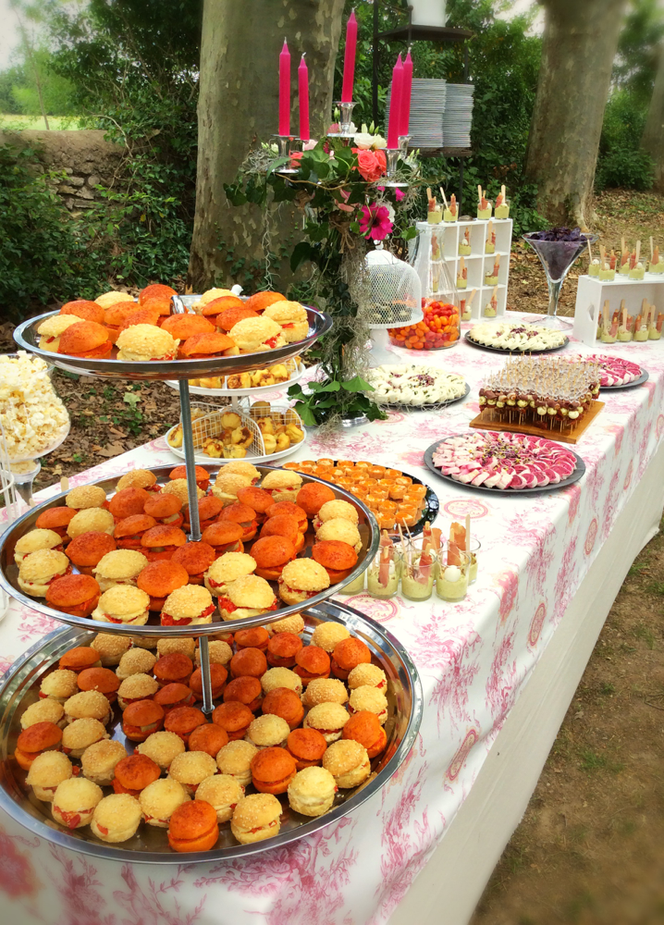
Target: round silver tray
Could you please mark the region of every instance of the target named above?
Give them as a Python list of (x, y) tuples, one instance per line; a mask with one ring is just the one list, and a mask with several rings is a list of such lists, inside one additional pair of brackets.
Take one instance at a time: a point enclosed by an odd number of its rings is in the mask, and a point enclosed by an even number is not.
[(214, 357), (202, 359), (139, 362), (127, 362), (114, 359), (91, 359), (62, 355), (40, 349), (38, 345), (40, 338), (36, 331), (42, 322), (59, 313), (51, 312), (26, 320), (14, 330), (14, 338), (19, 347), (38, 355), (46, 361), (66, 371), (112, 379), (155, 380), (177, 380), (216, 376), (225, 376), (247, 372), (297, 357), (332, 327), (332, 318), (310, 307), (305, 306), (309, 323), (309, 332), (303, 340), (264, 352), (225, 357)]
[[(266, 624), (302, 610), (302, 604), (285, 605), (278, 610), (240, 620), (222, 621), (219, 612), (215, 613), (211, 624), (176, 627), (160, 625), (158, 615), (152, 612), (145, 626), (127, 625), (93, 621), (91, 617), (76, 617), (49, 607), (43, 598), (35, 598), (25, 595), (17, 585), (18, 567), (14, 561), (14, 548), (18, 539), (33, 527), (40, 514), (48, 508), (62, 505), (67, 492), (63, 492), (34, 507), (14, 522), (0, 537), (0, 585), (16, 600), (31, 609), (68, 625), (94, 631), (122, 635), (159, 637), (167, 635), (188, 636), (213, 635)], [(327, 485), (335, 492), (336, 496), (351, 503), (358, 511), (360, 536), (363, 544), (356, 566), (346, 579), (332, 586), (309, 600), (307, 606), (311, 608), (321, 603), (364, 572), (378, 549), (380, 533), (375, 517), (359, 499), (335, 485), (313, 476), (299, 473), (304, 483), (312, 481)], [(120, 475), (87, 483), (98, 485), (108, 493), (113, 493)], [(166, 482), (173, 465), (150, 468), (160, 483)], [(258, 465), (257, 469), (264, 475), (278, 467)], [(212, 476), (222, 467), (217, 464), (205, 464)], [(307, 543), (301, 553), (306, 554), (311, 543)]]
[[(207, 852), (180, 854), (169, 849), (166, 830), (142, 824), (133, 839), (120, 844), (107, 844), (95, 839), (88, 826), (72, 831), (65, 830), (52, 819), (49, 805), (36, 799), (13, 755), (20, 728), (20, 715), (37, 697), (43, 675), (56, 666), (61, 655), (73, 646), (89, 644), (92, 633), (77, 629), (59, 630), (50, 634), (30, 649), (3, 677), (0, 688), (0, 806), (23, 827), (49, 842), (78, 853), (116, 861), (139, 863), (172, 864), (224, 861), (282, 847), (338, 821), (379, 791), (396, 772), (412, 749), (422, 718), (423, 696), (417, 670), (402, 645), (381, 626), (346, 605), (330, 601), (303, 613), (306, 624), (304, 632), (306, 643), (317, 623), (333, 620), (344, 624), (371, 649), (374, 661), (382, 667), (388, 678), (388, 719), (385, 727), (389, 742), (383, 753), (372, 762), (372, 775), (362, 786), (336, 794), (334, 807), (321, 817), (311, 818), (299, 815), (290, 809), (285, 794), (279, 798), (283, 806), (281, 830), (277, 837), (244, 846), (235, 842), (228, 823), (221, 824), (219, 841), (215, 848)], [(121, 726), (115, 719), (112, 737), (125, 745)], [(134, 744), (126, 743), (131, 753)]]

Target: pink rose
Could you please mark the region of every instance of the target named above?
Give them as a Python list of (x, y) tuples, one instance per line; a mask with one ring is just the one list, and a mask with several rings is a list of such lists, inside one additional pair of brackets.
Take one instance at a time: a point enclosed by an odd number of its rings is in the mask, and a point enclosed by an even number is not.
[(375, 182), (386, 172), (386, 158), (383, 150), (377, 150), (353, 149), (357, 152), (358, 166), (358, 171), (366, 182)]

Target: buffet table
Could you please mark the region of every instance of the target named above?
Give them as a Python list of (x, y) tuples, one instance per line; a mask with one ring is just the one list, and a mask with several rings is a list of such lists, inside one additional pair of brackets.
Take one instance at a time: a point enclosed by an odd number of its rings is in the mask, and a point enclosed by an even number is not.
[[(612, 601), (636, 553), (657, 530), (664, 499), (664, 342), (609, 347), (647, 369), (651, 378), (639, 388), (600, 394), (606, 405), (575, 448), (588, 466), (584, 479), (566, 489), (546, 494), (481, 493), (444, 483), (423, 466), (423, 450), (438, 439), (464, 430), (478, 411), (477, 384), (486, 372), (501, 367), (506, 357), (461, 344), (449, 351), (412, 353), (394, 348), (394, 360), (441, 366), (464, 375), (472, 388), (467, 400), (440, 412), (390, 412), (388, 420), (333, 433), (327, 440), (315, 430), (291, 460), (322, 457), (367, 459), (415, 474), (436, 490), (442, 504), (437, 524), (447, 533), (451, 521), (473, 516), (473, 532), (481, 541), (478, 579), (461, 603), (381, 601), (360, 593), (345, 600), (386, 627), (406, 646), (420, 672), (426, 707), (417, 746), (383, 791), (349, 816), (312, 837), (248, 860), (173, 868), (100, 862), (54, 847), (33, 836), (4, 814), (0, 816), (0, 884), (6, 921), (16, 925), (159, 925), (242, 925), (260, 920), (276, 925), (374, 925), (412, 921), (461, 924), (467, 920), (498, 857), (523, 812)], [(14, 601), (0, 629), (0, 671), (58, 625)], [(162, 438), (72, 478), (72, 486), (144, 465), (179, 464)]]

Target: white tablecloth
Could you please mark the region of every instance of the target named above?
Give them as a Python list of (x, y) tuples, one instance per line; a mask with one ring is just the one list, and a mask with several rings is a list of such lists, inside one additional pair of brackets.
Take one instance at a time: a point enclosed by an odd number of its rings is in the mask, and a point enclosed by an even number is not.
[[(270, 925), (377, 925), (387, 921), (446, 832), (468, 794), (521, 690), (552, 638), (578, 588), (610, 534), (613, 523), (645, 475), (664, 433), (664, 342), (608, 348), (645, 366), (651, 378), (637, 389), (600, 395), (606, 405), (575, 449), (584, 458), (588, 472), (581, 482), (561, 491), (538, 495), (476, 493), (444, 483), (422, 466), (422, 451), (437, 439), (464, 430), (477, 411), (477, 385), (485, 372), (501, 367), (505, 357), (461, 345), (452, 350), (433, 353), (394, 352), (408, 361), (429, 363), (462, 373), (473, 387), (468, 400), (441, 413), (391, 413), (388, 420), (337, 433), (325, 441), (316, 436), (292, 458), (340, 457), (372, 460), (414, 473), (435, 488), (442, 504), (438, 524), (446, 532), (451, 521), (472, 514), (474, 530), (482, 543), (478, 581), (462, 603), (377, 601), (364, 594), (348, 597), (349, 603), (388, 627), (406, 646), (421, 673), (426, 707), (418, 742), (400, 771), (383, 791), (346, 819), (295, 845), (261, 854), (249, 861), (172, 868), (99, 862), (53, 847), (28, 834), (8, 816), (0, 815), (0, 886), (9, 923), (61, 925), (242, 925), (262, 920)], [(0, 668), (6, 668), (30, 645), (56, 625), (28, 608), (14, 604), (0, 628)], [(73, 484), (125, 471), (131, 466), (177, 462), (161, 439), (75, 477)]]

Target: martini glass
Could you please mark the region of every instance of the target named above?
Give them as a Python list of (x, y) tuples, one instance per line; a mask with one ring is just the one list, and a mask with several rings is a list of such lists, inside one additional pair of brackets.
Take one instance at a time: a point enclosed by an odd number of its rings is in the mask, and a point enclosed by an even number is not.
[(549, 293), (549, 299), (547, 316), (534, 322), (549, 328), (566, 331), (572, 326), (572, 322), (558, 317), (557, 312), (561, 289), (565, 279), (573, 264), (590, 243), (594, 243), (597, 239), (597, 235), (587, 234), (580, 239), (555, 241), (550, 241), (533, 239), (530, 234), (526, 234), (522, 237), (536, 252), (544, 269)]

